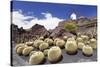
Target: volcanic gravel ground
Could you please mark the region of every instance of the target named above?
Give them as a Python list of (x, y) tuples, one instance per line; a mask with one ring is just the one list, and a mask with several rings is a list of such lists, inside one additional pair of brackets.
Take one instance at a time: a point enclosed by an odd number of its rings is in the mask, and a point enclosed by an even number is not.
[[(90, 62), (97, 61), (97, 50), (94, 50), (94, 52), (92, 56), (88, 57), (87, 57), (83, 55), (81, 50), (78, 50), (77, 54), (73, 55), (69, 55), (64, 51), (66, 50), (62, 49), (62, 55), (63, 57), (61, 58), (63, 59), (56, 63), (57, 64), (61, 63), (59, 64), (64, 63), (73, 63), (86, 62)], [(17, 54), (16, 53), (14, 47), (16, 46), (11, 46), (13, 47), (12, 50), (12, 62), (11, 62), (13, 66), (23, 66), (30, 65), (29, 63), (28, 65), (29, 57), (30, 56), (20, 56)], [(47, 56), (46, 59), (46, 60), (44, 61), (45, 62), (40, 65), (47, 64), (51, 64), (47, 59)], [(14, 45), (13, 43), (12, 45)]]

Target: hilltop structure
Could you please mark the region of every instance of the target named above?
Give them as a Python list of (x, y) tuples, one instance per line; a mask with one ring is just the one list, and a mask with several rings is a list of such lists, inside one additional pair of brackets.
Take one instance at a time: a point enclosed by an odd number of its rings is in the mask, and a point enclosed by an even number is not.
[(77, 20), (77, 16), (75, 12), (74, 12), (70, 15), (70, 19), (73, 20)]

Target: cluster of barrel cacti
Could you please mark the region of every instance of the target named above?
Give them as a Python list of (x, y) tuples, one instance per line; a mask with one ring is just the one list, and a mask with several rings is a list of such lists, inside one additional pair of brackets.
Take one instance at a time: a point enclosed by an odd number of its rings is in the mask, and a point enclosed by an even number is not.
[(29, 56), (29, 64), (38, 64), (42, 63), (45, 58), (46, 56), (47, 58), (50, 63), (59, 61), (59, 60), (62, 56), (62, 49), (63, 49), (65, 50), (67, 54), (74, 54), (79, 50), (81, 50), (84, 55), (87, 56), (92, 56), (93, 54), (93, 50), (97, 48), (97, 40), (94, 38), (90, 38), (86, 35), (77, 35), (77, 37), (69, 37), (65, 36), (62, 38), (54, 38), (56, 39), (49, 38), (45, 38), (42, 36), (37, 39), (33, 41), (30, 41), (25, 43), (21, 43), (16, 45), (15, 48), (17, 54), (25, 56)]

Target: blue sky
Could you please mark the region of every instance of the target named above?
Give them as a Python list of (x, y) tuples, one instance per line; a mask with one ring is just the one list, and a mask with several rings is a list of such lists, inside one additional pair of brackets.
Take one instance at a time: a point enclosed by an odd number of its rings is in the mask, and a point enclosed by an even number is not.
[(18, 13), (24, 16), (24, 17), (28, 16), (29, 18), (27, 19), (23, 19), (24, 21), (27, 20), (25, 21), (30, 21), (34, 18), (38, 19), (38, 20), (42, 19), (46, 19), (48, 17), (56, 18), (57, 20), (60, 19), (60, 20), (65, 19), (63, 20), (71, 18), (70, 17), (70, 15), (73, 11), (74, 10), (79, 18), (79, 16), (92, 17), (97, 16), (97, 7), (96, 6), (86, 5), (80, 5), (68, 4), (64, 4), (50, 3), (32, 2), (18, 1), (12, 1), (11, 4), (12, 7), (11, 10), (12, 13), (18, 11), (20, 12)]
[(28, 12), (30, 12), (29, 15), (33, 15), (34, 13), (35, 16), (39, 18), (43, 18), (44, 17), (40, 14), (43, 12), (49, 12), (50, 13), (54, 16), (64, 19), (69, 18), (69, 16), (73, 11), (74, 9), (78, 15), (79, 16), (87, 16), (85, 17), (97, 16), (97, 7), (95, 6), (79, 5), (65, 4), (57, 4), (51, 3), (53, 4), (49, 3), (45, 3), (37, 2), (32, 2), (18, 1), (13, 1), (12, 8), (13, 6), (12, 12), (13, 10), (17, 10), (21, 9), (22, 10), (24, 14), (28, 15)]

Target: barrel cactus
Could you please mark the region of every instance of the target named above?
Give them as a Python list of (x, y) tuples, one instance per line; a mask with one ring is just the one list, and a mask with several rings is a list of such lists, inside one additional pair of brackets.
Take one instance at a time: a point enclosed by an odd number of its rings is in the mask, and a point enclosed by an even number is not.
[(77, 44), (75, 41), (67, 41), (67, 43), (65, 45), (65, 49), (68, 54), (75, 54), (77, 51), (77, 47), (78, 49)]
[(69, 41), (75, 41), (75, 38), (74, 37), (70, 37), (66, 40)]
[(81, 37), (77, 37), (76, 41), (79, 42), (83, 42), (83, 39)]
[(25, 46), (25, 44), (23, 43), (19, 43), (21, 44), (16, 44), (15, 48), (16, 52), (18, 48), (21, 47)]
[(82, 42), (78, 42), (78, 48), (81, 49), (82, 49), (85, 44)]
[(17, 54), (22, 55), (22, 52), (25, 47), (19, 47), (16, 51)]
[(90, 38), (90, 46), (94, 49), (98, 48), (97, 47), (97, 43), (96, 39), (92, 38), (91, 40)]
[(78, 31), (77, 36), (80, 37), (81, 35), (80, 31), (79, 33)]
[(56, 46), (60, 46), (58, 47), (63, 48), (65, 45), (65, 41), (63, 40), (59, 40), (57, 41), (56, 42)]
[(29, 55), (30, 56), (34, 54), (34, 53), (38, 51), (31, 51)]
[(37, 48), (39, 48), (40, 44), (43, 43), (43, 40), (36, 40), (35, 39), (34, 44), (33, 46)]
[(63, 38), (66, 42), (68, 37), (68, 36), (63, 36)]
[(81, 35), (82, 40), (83, 38), (84, 43), (86, 43), (89, 39), (90, 38), (86, 35)]
[(36, 52), (30, 56), (29, 60), (29, 64), (35, 65), (38, 64), (42, 63), (42, 62), (44, 59), (44, 54), (40, 51), (38, 51)]
[(23, 43), (19, 44), (18, 43), (15, 47), (15, 48), (17, 54), (22, 55), (22, 52), (25, 47), (26, 47), (28, 46)]
[(53, 44), (56, 45), (56, 43), (59, 39), (60, 41), (60, 38), (56, 38), (55, 37), (54, 42)]
[(45, 42), (44, 42), (39, 45), (39, 49), (42, 50), (47, 49), (49, 46), (49, 44)]
[(26, 43), (27, 46), (32, 46), (33, 44), (33, 42), (31, 41), (27, 42)]
[(27, 47), (23, 49), (22, 54), (26, 56), (30, 54), (30, 52), (35, 48), (31, 47)]
[(56, 62), (61, 58), (62, 54), (61, 50), (58, 46), (55, 46), (51, 47), (48, 51), (48, 60), (51, 62)]
[(44, 40), (44, 37), (42, 36), (38, 38), (41, 40)]
[(82, 51), (85, 56), (91, 56), (93, 54), (93, 50), (91, 46), (87, 45), (85, 45), (84, 47), (83, 45)]
[(45, 56), (47, 56), (49, 49), (45, 49), (43, 52)]
[(52, 45), (53, 44), (53, 40), (50, 38), (46, 38), (44, 41), (48, 43), (50, 45)]

